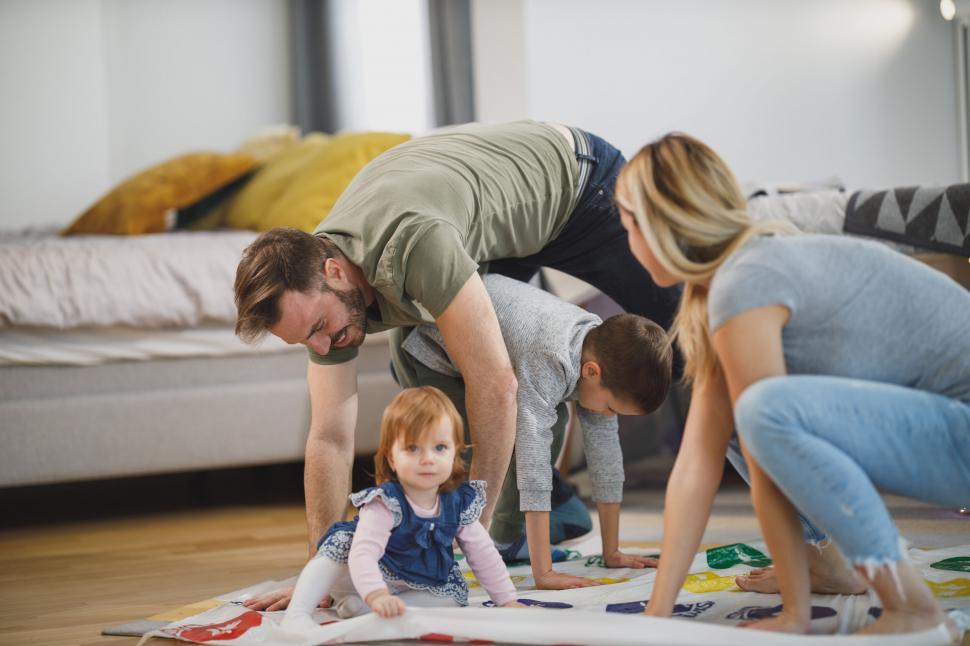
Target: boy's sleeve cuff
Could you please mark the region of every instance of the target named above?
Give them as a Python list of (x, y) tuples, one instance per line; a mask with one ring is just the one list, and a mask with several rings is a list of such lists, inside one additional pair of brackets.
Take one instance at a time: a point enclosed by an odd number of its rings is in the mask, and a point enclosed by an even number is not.
[(622, 501), (623, 481), (615, 482), (593, 482), (592, 491), (592, 498), (594, 502), (601, 503), (616, 503)]
[(520, 490), (520, 511), (526, 512), (531, 511), (551, 511), (551, 490)]

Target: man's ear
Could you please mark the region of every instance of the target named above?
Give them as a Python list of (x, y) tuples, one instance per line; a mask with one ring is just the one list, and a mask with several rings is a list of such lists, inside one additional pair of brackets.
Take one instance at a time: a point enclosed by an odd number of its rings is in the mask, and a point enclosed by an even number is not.
[(327, 258), (324, 262), (322, 269), (323, 276), (328, 283), (333, 280), (341, 280), (346, 276), (343, 267), (333, 258)]
[(595, 379), (601, 377), (601, 368), (597, 362), (593, 360), (588, 360), (582, 364), (581, 371), (581, 377), (588, 379)]

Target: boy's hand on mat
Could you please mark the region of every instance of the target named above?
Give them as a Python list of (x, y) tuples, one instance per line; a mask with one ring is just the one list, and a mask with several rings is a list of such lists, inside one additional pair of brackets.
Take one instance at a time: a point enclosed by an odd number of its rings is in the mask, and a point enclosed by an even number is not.
[(500, 607), (507, 608), (527, 608), (528, 606), (517, 601), (518, 600), (514, 600), (506, 603)]
[[(250, 610), (271, 612), (276, 611), (285, 610), (288, 606), (292, 596), (294, 587), (287, 587), (267, 593), (263, 595), (246, 600), (243, 605)], [(331, 596), (327, 595), (319, 602), (318, 607), (323, 608), (329, 608), (332, 604)]]
[(602, 585), (598, 582), (587, 578), (567, 574), (559, 573), (553, 570), (534, 576), (537, 589), (552, 590), (559, 590), (595, 586)]
[(658, 567), (659, 559), (652, 557), (625, 554), (619, 551), (616, 551), (609, 555), (604, 557), (604, 564), (610, 568), (627, 568), (640, 569), (648, 567), (654, 568)]
[(366, 602), (375, 613), (384, 618), (388, 618), (401, 615), (405, 611), (406, 607), (403, 601), (385, 590), (379, 590), (368, 595)]

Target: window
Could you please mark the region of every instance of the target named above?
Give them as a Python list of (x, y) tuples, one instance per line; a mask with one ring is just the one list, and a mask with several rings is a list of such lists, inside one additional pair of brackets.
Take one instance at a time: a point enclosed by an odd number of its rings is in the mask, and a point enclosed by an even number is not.
[(424, 0), (333, 0), (331, 5), (333, 37), (332, 49), (336, 78), (335, 102), (340, 130), (382, 130), (420, 134), (430, 130), (434, 123), (431, 84), (427, 4)]

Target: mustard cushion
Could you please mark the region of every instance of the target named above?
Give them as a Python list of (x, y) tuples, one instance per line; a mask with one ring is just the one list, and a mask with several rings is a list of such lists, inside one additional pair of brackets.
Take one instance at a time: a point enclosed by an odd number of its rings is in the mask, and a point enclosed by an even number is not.
[(330, 137), (320, 133), (310, 133), (301, 142), (289, 148), (270, 160), (253, 176), (227, 206), (222, 224), (230, 228), (260, 230), (259, 223), (293, 183), (297, 177), (314, 157), (318, 155), (330, 141)]
[(258, 162), (251, 155), (200, 152), (181, 155), (136, 174), (117, 186), (82, 214), (63, 231), (61, 235), (86, 234), (138, 234), (162, 232), (167, 229), (166, 215), (172, 210), (185, 207), (254, 169)]
[(285, 151), (271, 160), (250, 179), (228, 207), (224, 226), (262, 231), (281, 226), (295, 227), (310, 232), (328, 215), (334, 203), (356, 174), (370, 161), (390, 148), (409, 139), (410, 135), (391, 133), (367, 132), (340, 134), (329, 138), (320, 134), (308, 135), (300, 144)]

